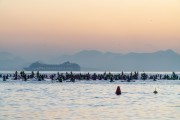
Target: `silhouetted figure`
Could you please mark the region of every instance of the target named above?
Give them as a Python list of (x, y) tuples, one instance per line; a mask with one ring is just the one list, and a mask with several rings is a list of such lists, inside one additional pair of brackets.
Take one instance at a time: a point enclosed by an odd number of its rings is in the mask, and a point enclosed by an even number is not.
[(37, 71), (36, 76), (38, 79), (40, 75), (39, 71)]
[(70, 80), (71, 82), (75, 82), (75, 78), (73, 77), (71, 77)]
[(16, 71), (14, 75), (14, 80), (17, 80), (18, 78), (18, 72)]
[(27, 75), (25, 73), (23, 76), (23, 80), (26, 81), (27, 81)]
[(111, 76), (110, 82), (114, 82), (112, 77)]
[(58, 81), (61, 82), (62, 82), (62, 78), (60, 77), (58, 77)]
[(141, 79), (144, 80), (145, 80), (149, 77), (148, 76), (146, 73), (142, 73), (141, 75)]
[(153, 93), (155, 94), (159, 93), (156, 91), (156, 87), (155, 90)]
[(34, 78), (35, 76), (34, 72), (32, 71), (30, 76), (32, 77), (30, 78)]
[(116, 90), (116, 95), (121, 95), (121, 90), (119, 85)]
[(9, 75), (7, 73), (6, 78), (7, 79), (9, 79)]
[(4, 74), (3, 78), (3, 81), (6, 81), (6, 76)]
[(154, 81), (156, 81), (156, 77), (154, 75), (153, 80)]

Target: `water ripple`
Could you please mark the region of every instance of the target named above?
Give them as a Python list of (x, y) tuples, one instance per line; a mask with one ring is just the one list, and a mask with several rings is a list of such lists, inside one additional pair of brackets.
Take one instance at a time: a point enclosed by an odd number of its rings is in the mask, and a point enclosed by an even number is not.
[[(12, 120), (16, 119), (17, 120), (38, 120), (61, 119), (69, 119), (79, 120), (90, 119), (99, 120), (104, 119), (108, 120), (131, 119), (141, 119), (139, 120), (149, 119), (151, 120), (156, 119), (160, 120), (169, 119), (177, 120), (180, 118), (179, 113), (180, 107), (179, 102), (180, 104), (179, 93), (180, 93), (179, 86), (180, 84), (171, 80), (171, 84), (167, 84), (160, 81), (155, 84), (150, 82), (142, 82), (140, 81), (136, 83), (124, 83), (118, 82), (110, 83), (107, 81), (81, 81), (74, 83), (52, 83), (38, 82), (34, 81), (32, 82), (15, 82), (17, 83), (6, 82), (0, 83), (0, 119)], [(115, 90), (118, 85), (121, 85), (122, 95), (119, 96), (115, 95)], [(158, 94), (153, 94), (155, 86), (157, 88)]]

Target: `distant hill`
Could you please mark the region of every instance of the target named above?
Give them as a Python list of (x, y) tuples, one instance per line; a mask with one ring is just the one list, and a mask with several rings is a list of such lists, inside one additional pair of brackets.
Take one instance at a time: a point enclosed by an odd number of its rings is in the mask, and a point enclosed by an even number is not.
[(25, 60), (20, 57), (19, 57), (7, 52), (0, 52), (0, 70), (18, 70), (22, 69), (26, 62)]
[(111, 70), (116, 71), (136, 71), (134, 70), (143, 71), (179, 71), (180, 69), (180, 55), (171, 50), (162, 51), (158, 51), (153, 53), (134, 53), (122, 54), (107, 52), (108, 53), (103, 53), (98, 51), (92, 50), (86, 50), (82, 51), (72, 55), (65, 55), (61, 56), (56, 60), (64, 62), (67, 61), (71, 61), (76, 63), (82, 66), (82, 71), (84, 66), (86, 69), (83, 70), (100, 70), (107, 71)]
[[(57, 64), (62, 63), (68, 61), (72, 61), (70, 62), (76, 63), (81, 66), (81, 71), (85, 70), (86, 71), (180, 71), (180, 55), (175, 52), (171, 50), (159, 51), (151, 53), (133, 53), (133, 52), (126, 54), (107, 52), (105, 53), (94, 50), (84, 50), (72, 55), (63, 55), (47, 62), (45, 63), (52, 64)], [(29, 66), (32, 62), (32, 60), (30, 59), (25, 59), (17, 56), (10, 53), (4, 52), (0, 52), (0, 70), (21, 70), (25, 67)], [(47, 59), (42, 59), (44, 60), (39, 60), (45, 62), (46, 60)]]

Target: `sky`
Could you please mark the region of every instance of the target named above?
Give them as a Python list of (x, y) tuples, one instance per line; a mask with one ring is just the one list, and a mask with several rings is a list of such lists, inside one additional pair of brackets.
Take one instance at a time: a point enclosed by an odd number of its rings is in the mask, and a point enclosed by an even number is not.
[(34, 56), (38, 57), (41, 56), (46, 56), (66, 54), (72, 54), (82, 50), (98, 50), (106, 53), (107, 51), (119, 53), (138, 52), (152, 52), (162, 50), (171, 49), (180, 54), (180, 0), (0, 0), (0, 51), (4, 51), (11, 52), (23, 55)]

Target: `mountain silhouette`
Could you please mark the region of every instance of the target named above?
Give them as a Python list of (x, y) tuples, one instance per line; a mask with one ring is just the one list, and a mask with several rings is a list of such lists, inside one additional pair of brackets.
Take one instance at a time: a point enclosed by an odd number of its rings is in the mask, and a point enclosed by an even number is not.
[[(106, 52), (105, 53), (95, 50), (84, 50), (74, 54), (70, 55), (63, 55), (48, 62), (48, 64), (50, 64), (57, 63), (55, 64), (62, 63), (68, 61), (79, 64), (81, 66), (81, 70), (90, 71), (180, 71), (180, 55), (177, 53), (169, 49), (169, 50), (153, 52), (154, 53), (135, 53), (133, 52), (125, 54), (118, 53)], [(28, 62), (31, 61), (30, 59), (29, 61), (22, 58), (6, 52), (0, 52), (0, 70), (21, 70), (31, 64), (33, 62)], [(42, 59), (44, 60), (39, 60), (44, 62), (46, 60)]]
[(20, 57), (19, 57), (7, 52), (0, 52), (0, 57), (1, 55), (0, 60), (0, 70), (18, 70), (22, 69), (24, 65), (26, 62), (25, 60)]
[(59, 61), (69, 61), (74, 62), (78, 64), (83, 67), (89, 68), (93, 68), (97, 70), (110, 71), (136, 71), (134, 70), (141, 71), (176, 71), (180, 70), (180, 55), (175, 52), (171, 50), (159, 51), (151, 53), (133, 53), (133, 52), (126, 54), (110, 53), (112, 52), (103, 53), (98, 51), (92, 50), (84, 50), (72, 55), (67, 55), (61, 56), (56, 60)]

